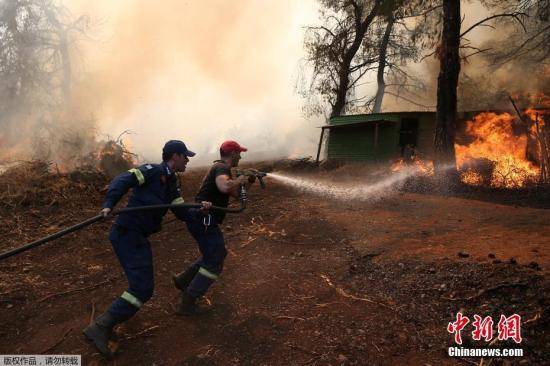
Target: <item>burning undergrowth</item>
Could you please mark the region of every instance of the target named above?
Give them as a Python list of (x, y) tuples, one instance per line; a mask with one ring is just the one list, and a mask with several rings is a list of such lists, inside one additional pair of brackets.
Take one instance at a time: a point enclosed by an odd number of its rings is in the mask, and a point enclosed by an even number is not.
[[(547, 126), (547, 121), (550, 116), (550, 98), (543, 94), (529, 95), (509, 97), (516, 113), (488, 111), (479, 113), (464, 112), (471, 118), (458, 122), (455, 147), (456, 165), (460, 180), (464, 185), (474, 187), (489, 187), (495, 189), (508, 189), (515, 190), (550, 184), (550, 132)], [(394, 173), (406, 168), (415, 167), (418, 171), (417, 177), (434, 177), (433, 157), (421, 155), (413, 148), (401, 152), (403, 157), (393, 162), (391, 169)], [(521, 112), (514, 99), (530, 106)]]
[(407, 162), (405, 159), (401, 158), (392, 163), (390, 168), (393, 173), (397, 172), (407, 167), (411, 168), (415, 170), (419, 176), (434, 176), (434, 166), (433, 161), (419, 158), (420, 157), (412, 156)]
[(535, 104), (532, 97), (526, 101), (532, 106), (520, 112), (513, 102), (516, 113), (500, 112), (480, 112), (463, 122), (463, 129), (457, 133), (457, 141), (455, 145), (457, 169), (460, 183), (451, 182), (445, 177), (435, 175), (431, 159), (422, 159), (413, 155), (406, 163), (403, 158), (392, 164), (392, 171), (398, 171), (407, 166), (416, 166), (420, 173), (409, 179), (403, 186), (404, 191), (423, 193), (449, 194), (472, 199), (478, 199), (507, 204), (550, 208), (550, 132), (547, 128), (546, 122), (550, 116), (549, 99), (539, 94)]
[(27, 208), (40, 207), (47, 207), (77, 203), (81, 203), (89, 197), (97, 194), (107, 183), (107, 177), (100, 171), (94, 168), (83, 168), (70, 172), (63, 172), (57, 169), (55, 164), (42, 161), (30, 161), (19, 163), (9, 168), (0, 175), (0, 206), (7, 208), (23, 207)]
[(105, 188), (111, 178), (134, 165), (135, 156), (128, 151), (120, 139), (107, 141), (99, 145), (97, 150), (89, 155), (80, 165), (70, 169), (65, 165), (41, 160), (23, 161), (6, 164), (0, 174), (0, 206), (8, 208), (23, 207), (27, 208), (40, 207), (50, 207), (60, 205), (80, 205), (85, 197), (94, 196)]
[(97, 154), (97, 167), (110, 178), (113, 178), (121, 172), (130, 168), (135, 164), (137, 156), (129, 151), (120, 137), (115, 140), (110, 140), (104, 143), (102, 147)]
[[(550, 134), (546, 125), (546, 121), (550, 114), (550, 98), (543, 93), (518, 95), (509, 98), (515, 112), (481, 112), (466, 121), (464, 133), (458, 135), (459, 139), (455, 145), (457, 165), (463, 183), (476, 186), (490, 186), (496, 188), (518, 188), (540, 184), (550, 184), (549, 160)], [(517, 107), (519, 103), (530, 106), (521, 110)]]
[(541, 163), (535, 154), (536, 148), (533, 135), (529, 126), (524, 125), (508, 113), (499, 114), (491, 112), (485, 112), (477, 115), (471, 120), (467, 121), (466, 134), (471, 142), (464, 144), (455, 143), (457, 166), (461, 174), (461, 179), (464, 183), (472, 185), (487, 185), (498, 188), (517, 188), (534, 184), (540, 181)]

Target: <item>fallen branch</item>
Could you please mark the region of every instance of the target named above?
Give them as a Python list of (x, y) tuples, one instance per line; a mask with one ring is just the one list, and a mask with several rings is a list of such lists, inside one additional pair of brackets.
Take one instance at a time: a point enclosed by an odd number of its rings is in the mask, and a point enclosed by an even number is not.
[(316, 303), (315, 306), (318, 307), (326, 307), (330, 305), (337, 304), (341, 304), (345, 305), (349, 307), (350, 305), (347, 304), (343, 302), (337, 301), (333, 301), (335, 302), (323, 303)]
[(145, 334), (151, 331), (160, 327), (159, 325), (156, 325), (143, 330), (133, 335), (128, 336), (124, 338), (126, 340), (133, 339)]
[(52, 298), (57, 297), (63, 295), (70, 294), (76, 292), (87, 290), (99, 287), (115, 279), (117, 277), (114, 277), (96, 284), (84, 287), (69, 290), (61, 292), (48, 295), (38, 300), (37, 302), (42, 302)]
[(303, 321), (307, 320), (305, 318), (297, 317), (288, 316), (280, 315), (282, 316), (277, 316), (276, 319), (283, 319), (296, 320)]
[(394, 309), (390, 306), (367, 298), (362, 297), (358, 297), (354, 295), (346, 293), (343, 289), (335, 286), (332, 282), (326, 275), (322, 274), (320, 276), (322, 277), (329, 286), (335, 289), (338, 294), (344, 297), (359, 301), (367, 302), (379, 305), (393, 310)]
[(243, 248), (247, 246), (249, 244), (256, 240), (259, 237), (255, 237), (251, 239), (250, 239), (245, 242), (241, 244), (241, 248)]
[(441, 296), (441, 298), (452, 301), (468, 301), (479, 297), (486, 293), (497, 290), (502, 288), (513, 287), (525, 287), (529, 286), (527, 284), (522, 282), (523, 283), (504, 283), (494, 286), (490, 288), (484, 289), (479, 290), (477, 294), (468, 297), (456, 298)]
[(538, 313), (532, 318), (527, 320), (522, 324), (528, 324), (534, 322), (535, 322), (541, 318), (542, 311)]
[(43, 354), (48, 352), (53, 349), (60, 344), (73, 329), (72, 327), (71, 327), (63, 333), (62, 337), (54, 344), (51, 346), (41, 351), (40, 354)]

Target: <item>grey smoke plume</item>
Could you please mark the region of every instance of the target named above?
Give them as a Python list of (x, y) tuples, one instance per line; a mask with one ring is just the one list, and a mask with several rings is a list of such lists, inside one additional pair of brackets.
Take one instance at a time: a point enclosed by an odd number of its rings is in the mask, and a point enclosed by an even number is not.
[(159, 160), (162, 144), (169, 139), (183, 139), (198, 155), (191, 160), (193, 165), (204, 164), (216, 158), (219, 144), (226, 139), (233, 139), (250, 149), (243, 159), (255, 159), (314, 154), (319, 131), (315, 128), (322, 121), (305, 121), (301, 115), (300, 100), (294, 95), (293, 84), (302, 52), (303, 27), (316, 17), (315, 2), (289, 0), (268, 2), (247, 0), (236, 2), (217, 0), (194, 2), (171, 0), (160, 3), (151, 1), (78, 1), (67, 3), (74, 13), (88, 13), (93, 18), (102, 19), (99, 45), (92, 43), (82, 52), (86, 63), (86, 77), (81, 89), (83, 99), (92, 102), (100, 130), (113, 136), (124, 130), (133, 132), (125, 142), (130, 149), (150, 161)]

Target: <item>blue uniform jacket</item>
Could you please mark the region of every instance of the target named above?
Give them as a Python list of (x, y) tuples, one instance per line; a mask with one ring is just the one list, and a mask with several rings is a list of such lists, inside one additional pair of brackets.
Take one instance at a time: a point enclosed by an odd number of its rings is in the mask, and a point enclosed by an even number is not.
[[(165, 162), (158, 164), (146, 164), (123, 173), (114, 178), (110, 184), (103, 205), (104, 208), (113, 208), (122, 197), (132, 188), (132, 193), (129, 199), (127, 207), (132, 207), (161, 204), (178, 203), (183, 203), (175, 174), (169, 168)], [(155, 210), (139, 212), (123, 213), (119, 215), (116, 220), (116, 224), (124, 227), (130, 230), (136, 230), (147, 236), (153, 233), (160, 231), (162, 219), (168, 209)], [(185, 221), (186, 209), (172, 209), (172, 212), (180, 219)]]

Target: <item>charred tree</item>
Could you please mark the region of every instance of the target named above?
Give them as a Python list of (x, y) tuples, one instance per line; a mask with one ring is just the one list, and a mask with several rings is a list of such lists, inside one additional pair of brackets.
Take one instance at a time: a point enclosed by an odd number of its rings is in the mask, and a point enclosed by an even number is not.
[[(510, 11), (491, 15), (475, 23), (461, 33), (460, 1), (452, 0), (443, 0), (443, 26), (440, 44), (436, 51), (440, 61), (440, 69), (438, 78), (437, 91), (436, 126), (434, 142), (435, 158), (435, 166), (437, 171), (449, 170), (451, 176), (456, 174), (455, 141), (455, 134), (457, 114), (457, 91), (461, 66), (461, 61), (478, 54), (488, 51), (490, 49), (481, 49), (473, 45), (464, 37), (470, 32), (478, 27), (487, 25), (490, 21), (509, 19), (523, 24), (521, 18), (526, 15), (520, 12)], [(460, 54), (461, 48), (475, 51), (465, 55)], [(461, 46), (461, 40), (466, 41)]]
[(435, 169), (440, 172), (444, 169), (452, 169), (456, 174), (455, 141), (455, 133), (457, 114), (457, 93), (458, 79), (460, 72), (460, 57), (459, 53), (460, 45), (460, 28), (461, 24), (460, 9), (460, 2), (455, 0), (443, 0), (443, 28), (441, 42), (439, 50), (440, 68), (438, 79), (437, 94), (436, 125), (434, 146), (435, 150)]

